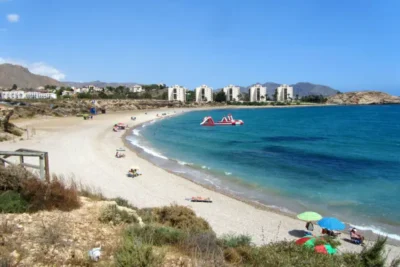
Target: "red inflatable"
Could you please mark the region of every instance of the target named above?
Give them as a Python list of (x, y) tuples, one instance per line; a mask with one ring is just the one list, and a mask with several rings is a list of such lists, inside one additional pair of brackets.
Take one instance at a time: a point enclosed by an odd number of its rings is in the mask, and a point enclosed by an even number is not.
[(228, 116), (222, 118), (222, 120), (218, 122), (214, 122), (214, 121), (211, 116), (205, 117), (200, 125), (203, 126), (216, 126), (223, 125), (238, 126), (242, 125), (245, 123), (241, 120), (234, 120), (231, 114), (228, 114)]

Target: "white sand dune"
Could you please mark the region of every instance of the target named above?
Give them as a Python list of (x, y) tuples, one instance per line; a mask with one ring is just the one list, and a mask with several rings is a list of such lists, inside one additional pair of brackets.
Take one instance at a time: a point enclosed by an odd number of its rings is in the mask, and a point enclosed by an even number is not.
[[(6, 142), (0, 143), (0, 150), (15, 150), (19, 148), (27, 148), (49, 152), (50, 171), (67, 176), (73, 175), (83, 183), (97, 187), (108, 197), (122, 197), (128, 199), (131, 203), (140, 208), (167, 205), (174, 203), (190, 207), (200, 216), (206, 219), (218, 235), (226, 233), (248, 234), (252, 236), (254, 243), (261, 244), (281, 240), (296, 240), (296, 230), (303, 230), (305, 223), (281, 214), (270, 211), (262, 210), (240, 201), (205, 188), (155, 166), (151, 163), (139, 157), (127, 148), (125, 158), (119, 159), (115, 158), (116, 149), (124, 146), (122, 138), (123, 132), (116, 133), (112, 131), (112, 124), (119, 122), (127, 123), (131, 126), (156, 118), (156, 113), (171, 112), (171, 110), (157, 111), (147, 111), (147, 115), (142, 111), (134, 111), (126, 113), (117, 113), (97, 116), (92, 120), (85, 120), (75, 117), (39, 119), (14, 122), (20, 126), (27, 127), (30, 134), (34, 129), (37, 134), (28, 140), (13, 142)], [(128, 168), (133, 165), (139, 165), (143, 175), (132, 179), (126, 176)], [(192, 203), (184, 199), (193, 196), (212, 197), (213, 204), (201, 203)], [(361, 247), (342, 241), (341, 251), (360, 251)], [(389, 260), (400, 255), (400, 248), (396, 246), (389, 246)], [(131, 116), (137, 116), (137, 121), (129, 120)], [(320, 233), (318, 228), (313, 232)]]

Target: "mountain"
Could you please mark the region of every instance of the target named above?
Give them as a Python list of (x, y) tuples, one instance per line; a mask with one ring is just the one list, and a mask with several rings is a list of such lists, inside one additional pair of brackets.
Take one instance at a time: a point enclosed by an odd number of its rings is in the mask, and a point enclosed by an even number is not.
[(49, 85), (53, 85), (57, 86), (61, 85), (61, 82), (51, 78), (44, 76), (33, 74), (26, 68), (21, 66), (5, 63), (7, 64), (0, 64), (0, 89), (7, 89), (11, 88), (15, 84), (20, 88), (31, 88), (35, 89), (41, 86)]
[(100, 81), (96, 80), (98, 81), (86, 82), (63, 82), (64, 86), (82, 87), (92, 85), (102, 88), (110, 86), (110, 87), (114, 87), (123, 86), (130, 87), (135, 85), (139, 83), (135, 83), (129, 82), (123, 83), (111, 82), (109, 83)]
[[(337, 94), (339, 91), (327, 86), (309, 83), (307, 82), (300, 82), (295, 84), (289, 85), (293, 87), (294, 91), (294, 96), (299, 95), (299, 97), (310, 95), (318, 95), (329, 96)], [(270, 97), (274, 95), (275, 91), (276, 88), (282, 84), (280, 84), (272, 82), (265, 82), (267, 83), (262, 83), (263, 86), (267, 87), (267, 93)], [(253, 83), (252, 85), (245, 87), (239, 87), (241, 88), (241, 92), (243, 92), (247, 93), (250, 87), (254, 85)]]
[(329, 96), (337, 94), (339, 91), (327, 86), (309, 83), (307, 82), (298, 82), (300, 83), (293, 84), (294, 92), (295, 96), (297, 93), (300, 97), (308, 95), (318, 95)]

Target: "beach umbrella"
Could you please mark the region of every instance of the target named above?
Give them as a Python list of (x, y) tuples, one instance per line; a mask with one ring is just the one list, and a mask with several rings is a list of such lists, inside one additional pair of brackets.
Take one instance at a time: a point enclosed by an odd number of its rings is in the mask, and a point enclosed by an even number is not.
[(322, 219), (322, 216), (319, 214), (315, 212), (310, 211), (306, 211), (306, 212), (301, 213), (297, 215), (297, 218), (304, 221), (317, 221)]
[(317, 222), (317, 223), (320, 227), (325, 228), (329, 230), (344, 230), (345, 228), (345, 224), (337, 219), (332, 217), (325, 217)]
[(337, 253), (337, 250), (333, 248), (330, 244), (326, 244), (322, 245), (318, 245), (314, 247), (314, 251), (318, 253), (325, 254), (330, 254), (332, 255)]
[(315, 246), (315, 242), (316, 242), (318, 238), (310, 236), (306, 236), (308, 237), (304, 237), (299, 239), (295, 242), (297, 245), (302, 245), (309, 248), (313, 248)]

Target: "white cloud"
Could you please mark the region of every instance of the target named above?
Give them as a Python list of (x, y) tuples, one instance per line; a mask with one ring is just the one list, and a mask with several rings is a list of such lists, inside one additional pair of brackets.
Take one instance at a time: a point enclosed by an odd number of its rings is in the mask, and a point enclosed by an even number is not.
[(47, 76), (60, 81), (65, 79), (66, 75), (64, 73), (52, 66), (47, 64), (48, 63), (40, 62), (28, 63), (24, 61), (20, 60), (1, 58), (0, 56), (0, 64), (7, 63), (24, 66), (24, 67), (28, 68), (30, 72), (40, 75)]
[(8, 14), (7, 16), (7, 20), (11, 23), (15, 23), (19, 21), (20, 17), (18, 14)]

